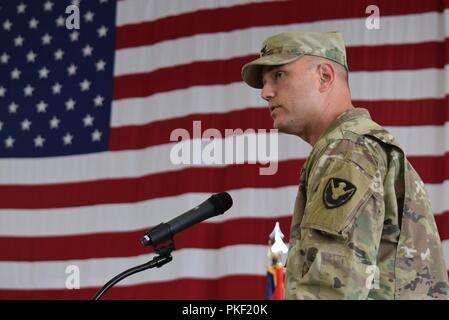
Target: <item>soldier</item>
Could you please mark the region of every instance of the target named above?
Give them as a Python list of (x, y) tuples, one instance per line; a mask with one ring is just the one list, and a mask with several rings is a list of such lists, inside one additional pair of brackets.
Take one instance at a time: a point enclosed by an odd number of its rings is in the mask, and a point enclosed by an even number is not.
[(345, 46), (341, 35), (336, 32), (292, 32), (275, 35), (265, 40), (259, 58), (242, 67), (242, 78), (249, 86), (261, 89), (261, 95), (268, 103), (274, 127), (282, 132), (299, 136), (313, 147), (301, 171), (298, 191), (292, 221), (287, 262), (284, 294), (286, 299), (448, 299), (449, 284), (441, 243), (428, 197), (422, 181), (407, 159), (402, 148), (391, 134), (371, 119), (368, 110), (354, 107), (351, 102)]

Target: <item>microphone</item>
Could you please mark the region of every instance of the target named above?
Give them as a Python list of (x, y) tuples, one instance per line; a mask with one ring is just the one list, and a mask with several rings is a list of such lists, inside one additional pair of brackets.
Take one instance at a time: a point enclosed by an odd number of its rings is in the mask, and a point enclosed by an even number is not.
[(195, 224), (214, 216), (222, 214), (226, 211), (233, 205), (233, 201), (231, 197), (226, 191), (222, 193), (215, 194), (199, 205), (166, 223), (161, 223), (145, 233), (141, 240), (142, 245), (145, 246), (151, 245), (155, 247), (160, 243), (172, 239), (174, 235)]

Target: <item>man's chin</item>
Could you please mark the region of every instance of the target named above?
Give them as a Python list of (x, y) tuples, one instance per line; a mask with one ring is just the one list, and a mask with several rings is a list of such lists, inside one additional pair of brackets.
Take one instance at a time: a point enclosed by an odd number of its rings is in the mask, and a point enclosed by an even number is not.
[(278, 130), (280, 132), (286, 133), (286, 129), (284, 125), (280, 122), (275, 120), (273, 120), (273, 128)]
[(273, 128), (278, 130), (279, 133), (290, 134), (296, 135), (296, 134), (292, 129), (292, 128), (279, 121), (274, 120), (273, 123)]

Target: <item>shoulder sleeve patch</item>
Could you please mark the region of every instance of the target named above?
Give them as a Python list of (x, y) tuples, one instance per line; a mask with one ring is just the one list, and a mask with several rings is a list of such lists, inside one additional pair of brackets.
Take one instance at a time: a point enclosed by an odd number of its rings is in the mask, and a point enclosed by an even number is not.
[(346, 180), (339, 178), (335, 177), (331, 177), (326, 184), (323, 191), (323, 202), (326, 208), (331, 209), (339, 207), (343, 205), (350, 200), (355, 193), (357, 189), (352, 183)]
[(332, 234), (339, 235), (351, 222), (360, 208), (368, 199), (372, 192), (370, 186), (373, 180), (354, 163), (350, 161), (334, 158), (321, 179), (315, 192), (308, 200), (306, 204), (304, 217), (302, 223), (302, 227), (317, 229)]

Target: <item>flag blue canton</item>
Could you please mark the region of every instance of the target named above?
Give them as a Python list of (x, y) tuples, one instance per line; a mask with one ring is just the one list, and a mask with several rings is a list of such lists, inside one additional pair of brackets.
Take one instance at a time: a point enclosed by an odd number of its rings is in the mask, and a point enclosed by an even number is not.
[[(16, 1), (0, 0), (0, 157), (43, 157), (98, 152), (107, 150), (110, 126), (115, 38), (115, 17), (116, 3), (112, 0), (66, 1), (43, 1), (29, 0)], [(68, 29), (65, 22), (74, 11), (65, 12), (68, 5), (76, 5), (79, 10), (79, 29)]]

